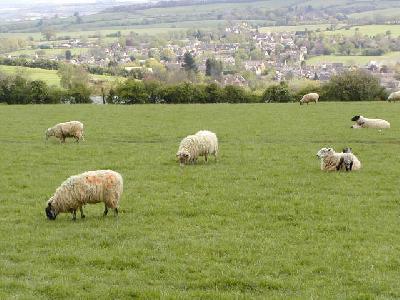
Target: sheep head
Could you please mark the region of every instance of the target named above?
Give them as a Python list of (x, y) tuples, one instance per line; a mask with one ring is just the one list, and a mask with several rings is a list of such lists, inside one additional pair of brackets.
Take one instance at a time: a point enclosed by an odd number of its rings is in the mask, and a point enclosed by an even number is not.
[(190, 154), (185, 151), (181, 152), (178, 152), (176, 155), (179, 161), (181, 166), (183, 166), (183, 165), (188, 163), (190, 160)]
[(45, 133), (46, 140), (48, 140), (49, 137), (53, 135), (53, 131), (52, 128), (48, 128)]
[(333, 155), (335, 152), (333, 148), (322, 148), (316, 153), (317, 157), (321, 159), (330, 155)]
[(50, 220), (55, 220), (57, 215), (57, 214), (51, 204), (51, 200), (50, 202), (49, 200), (48, 205), (45, 210), (47, 218)]

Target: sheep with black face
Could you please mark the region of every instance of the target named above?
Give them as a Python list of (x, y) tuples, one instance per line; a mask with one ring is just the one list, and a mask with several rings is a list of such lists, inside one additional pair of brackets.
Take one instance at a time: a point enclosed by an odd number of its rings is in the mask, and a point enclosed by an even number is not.
[(381, 119), (374, 119), (366, 118), (360, 115), (356, 115), (350, 120), (356, 122), (355, 124), (350, 127), (353, 128), (376, 128), (381, 129), (390, 128), (390, 124), (388, 121)]

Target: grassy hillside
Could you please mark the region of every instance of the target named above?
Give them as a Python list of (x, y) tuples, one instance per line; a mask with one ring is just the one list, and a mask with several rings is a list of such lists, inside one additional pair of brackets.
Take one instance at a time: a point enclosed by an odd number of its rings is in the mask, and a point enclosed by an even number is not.
[[(60, 86), (60, 79), (58, 75), (56, 70), (49, 70), (37, 68), (33, 68), (14, 66), (10, 66), (0, 65), (0, 73), (10, 75), (14, 75), (18, 74), (31, 80), (44, 80), (47, 84), (51, 85)], [(123, 78), (113, 76), (101, 75), (90, 75), (92, 79), (111, 81), (120, 80)]]
[[(183, 298), (338, 299), (395, 299), (400, 297), (399, 250), (400, 237), (398, 196), (400, 188), (397, 183), (400, 173), (397, 157), (400, 150), (400, 105), (386, 103), (321, 103), (317, 105), (301, 106), (297, 104), (247, 105), (189, 105), (97, 106), (93, 105), (23, 106), (0, 106), (0, 153), (2, 218), (0, 252), (0, 298), (105, 298), (109, 299), (144, 298)], [(112, 215), (102, 218), (103, 205), (86, 206), (86, 218), (72, 222), (70, 214), (59, 215), (56, 221), (47, 221), (44, 212), (46, 201), (60, 184), (70, 175), (93, 169), (114, 169), (124, 176), (124, 191), (117, 220)], [(180, 168), (174, 158), (180, 138), (204, 128), (217, 132), (220, 142), (220, 161), (204, 164), (201, 158), (198, 164)], [(315, 154), (323, 146), (332, 146), (339, 150), (345, 146), (351, 146), (362, 162), (364, 168), (358, 172), (321, 172)], [(62, 146), (54, 140), (44, 143), (44, 130), (55, 123), (74, 119), (84, 121), (86, 130), (86, 141), (78, 145), (70, 142)], [(349, 119), (355, 114), (385, 118), (391, 122), (392, 129), (382, 132), (375, 130), (351, 130)]]
[(328, 63), (343, 63), (346, 65), (359, 65), (359, 66), (368, 64), (371, 61), (376, 61), (383, 64), (396, 64), (400, 59), (400, 52), (391, 52), (381, 56), (340, 56), (328, 55), (311, 57), (307, 61), (308, 64), (312, 65)]

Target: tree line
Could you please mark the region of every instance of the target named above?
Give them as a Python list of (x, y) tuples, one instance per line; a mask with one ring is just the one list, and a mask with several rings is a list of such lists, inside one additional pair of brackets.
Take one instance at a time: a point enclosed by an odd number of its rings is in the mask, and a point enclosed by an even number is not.
[[(275, 103), (298, 102), (305, 93), (316, 92), (320, 94), (320, 101), (378, 101), (387, 99), (388, 92), (381, 86), (378, 78), (362, 70), (347, 71), (333, 77), (326, 83), (319, 85), (306, 85), (296, 90), (290, 87), (285, 81), (271, 85), (262, 92), (254, 92), (244, 87), (232, 85), (222, 86), (216, 83), (202, 84), (196, 84), (189, 82), (167, 85), (158, 81), (150, 80), (141, 81), (131, 78), (115, 84), (106, 91), (102, 89), (103, 101), (112, 104), (155, 104), (159, 103), (172, 104), (207, 103)], [(20, 76), (6, 76), (0, 77), (0, 103), (14, 104), (81, 103), (90, 103), (91, 91), (79, 73), (73, 73), (69, 70), (65, 70), (60, 74), (62, 88), (47, 85), (44, 81), (38, 80), (31, 81)]]

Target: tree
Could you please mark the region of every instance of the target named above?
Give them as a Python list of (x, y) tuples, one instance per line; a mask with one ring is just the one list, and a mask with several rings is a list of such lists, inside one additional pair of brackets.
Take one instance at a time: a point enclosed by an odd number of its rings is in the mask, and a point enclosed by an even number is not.
[(53, 30), (49, 28), (45, 28), (47, 29), (42, 30), (41, 34), (45, 37), (47, 41), (49, 41), (53, 39), (56, 35), (56, 32)]
[(69, 60), (67, 61), (71, 60), (72, 56), (71, 50), (66, 50), (65, 55), (66, 60)]
[(61, 86), (67, 89), (71, 89), (75, 87), (76, 86), (85, 85), (87, 86), (89, 82), (89, 75), (87, 71), (82, 67), (80, 66), (76, 66), (69, 64), (64, 64), (62, 65), (61, 65), (57, 73), (60, 77), (60, 80)]
[(48, 87), (44, 81), (40, 80), (36, 80), (29, 83), (28, 88), (30, 91), (29, 96), (30, 94), (30, 103), (35, 104), (44, 104), (49, 102), (49, 91)]
[(221, 78), (223, 69), (222, 62), (217, 60), (214, 58), (210, 58), (206, 60), (206, 68), (205, 75), (208, 76), (215, 78)]
[(143, 104), (147, 102), (149, 98), (149, 96), (146, 91), (145, 87), (142, 81), (138, 81), (133, 79), (129, 79), (120, 85), (116, 88), (116, 101), (115, 102), (125, 104)]
[(384, 100), (387, 96), (384, 88), (380, 84), (379, 79), (372, 75), (362, 70), (356, 70), (354, 71), (347, 71), (332, 77), (322, 88), (324, 96), (327, 100), (336, 101), (363, 101)]
[(188, 72), (197, 72), (197, 66), (193, 57), (191, 53), (190, 52), (186, 52), (184, 55), (184, 60), (183, 65), (184, 69)]
[(277, 102), (290, 102), (293, 100), (293, 96), (289, 90), (287, 83), (283, 81), (282, 80), (279, 84), (275, 84), (268, 87), (264, 92), (262, 98), (263, 101), (268, 103)]

